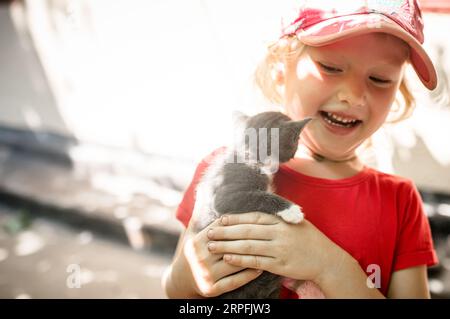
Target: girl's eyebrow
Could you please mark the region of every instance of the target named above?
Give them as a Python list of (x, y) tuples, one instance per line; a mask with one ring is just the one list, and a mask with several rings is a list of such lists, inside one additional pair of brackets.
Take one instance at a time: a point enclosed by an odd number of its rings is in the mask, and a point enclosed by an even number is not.
[(328, 53), (329, 52), (323, 52), (311, 51), (310, 54), (314, 59), (325, 59), (330, 61), (328, 62), (334, 61), (338, 64), (343, 64), (347, 65), (347, 62), (345, 62), (345, 58), (341, 57), (338, 55), (332, 52)]

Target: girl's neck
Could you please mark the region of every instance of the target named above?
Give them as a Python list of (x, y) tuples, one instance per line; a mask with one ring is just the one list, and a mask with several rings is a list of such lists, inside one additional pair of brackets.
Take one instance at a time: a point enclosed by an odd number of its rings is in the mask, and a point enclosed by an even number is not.
[(300, 145), (295, 157), (286, 164), (286, 165), (295, 170), (306, 175), (328, 179), (339, 179), (351, 177), (359, 173), (364, 169), (364, 165), (356, 155), (347, 158), (342, 160), (332, 160), (315, 153), (310, 150), (303, 145)]

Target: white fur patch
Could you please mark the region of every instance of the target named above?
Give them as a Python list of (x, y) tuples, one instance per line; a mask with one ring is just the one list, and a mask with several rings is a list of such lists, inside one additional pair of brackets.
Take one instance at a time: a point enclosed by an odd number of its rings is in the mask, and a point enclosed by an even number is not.
[(301, 209), (298, 205), (293, 205), (289, 207), (289, 208), (279, 212), (276, 215), (280, 216), (283, 220), (287, 222), (287, 223), (296, 224), (300, 223), (304, 218), (304, 215)]

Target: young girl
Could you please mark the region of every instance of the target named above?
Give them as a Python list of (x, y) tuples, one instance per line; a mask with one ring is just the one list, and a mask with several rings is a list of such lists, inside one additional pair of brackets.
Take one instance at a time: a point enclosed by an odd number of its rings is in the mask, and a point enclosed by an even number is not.
[(410, 62), (423, 84), (430, 90), (436, 86), (436, 72), (430, 59), (423, 48), (423, 27), (420, 9), (416, 1), (409, 0), (375, 1), (336, 1), (314, 0), (304, 5), (278, 41), (270, 47), (266, 58), (256, 71), (257, 82), (267, 98), (282, 105), (283, 111), (295, 120), (310, 116), (315, 118), (302, 132), (299, 150), (295, 158), (280, 167), (274, 178), (276, 193), (303, 207), (306, 219), (298, 225), (287, 224), (275, 216), (257, 212), (223, 216), (200, 233), (193, 235), (189, 223), (195, 200), (195, 187), (211, 159), (224, 149), (217, 149), (200, 163), (177, 211), (177, 217), (188, 227), (180, 240), (173, 262), (164, 275), (163, 282), (167, 295), (172, 298), (213, 297), (235, 289), (256, 278), (264, 270), (286, 277), (280, 297), (301, 298), (303, 293), (295, 285), (300, 279), (315, 282), (327, 298), (428, 298), (427, 267), (437, 263), (428, 222), (423, 210), (420, 196), (414, 184), (408, 179), (383, 173), (364, 165), (357, 155), (357, 148), (384, 123), (398, 94), (403, 95), (406, 115), (412, 106), (413, 99), (403, 80), (405, 66)]

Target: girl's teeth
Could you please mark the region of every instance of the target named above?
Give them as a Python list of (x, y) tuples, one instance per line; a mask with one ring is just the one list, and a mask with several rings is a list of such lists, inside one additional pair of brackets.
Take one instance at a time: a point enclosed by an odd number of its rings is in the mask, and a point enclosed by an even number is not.
[(342, 117), (332, 114), (334, 113), (327, 112), (328, 116), (329, 116), (335, 119), (340, 122), (345, 123), (353, 123), (357, 121), (358, 120), (350, 119), (342, 118)]
[(334, 126), (343, 127), (344, 127), (346, 126), (335, 123), (328, 119), (325, 119), (327, 122), (328, 123)]

